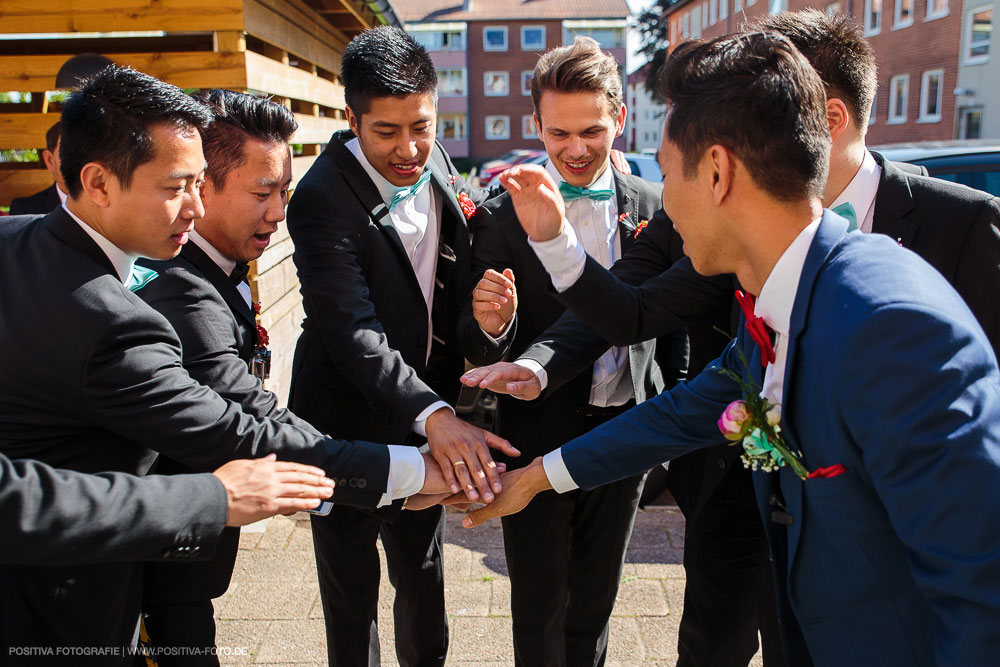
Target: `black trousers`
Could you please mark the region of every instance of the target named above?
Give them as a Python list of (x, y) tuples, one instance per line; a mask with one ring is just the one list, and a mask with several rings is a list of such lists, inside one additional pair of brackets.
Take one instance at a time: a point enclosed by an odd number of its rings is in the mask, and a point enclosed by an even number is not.
[(420, 511), (403, 511), (393, 524), (356, 509), (335, 505), (327, 517), (312, 516), (312, 531), (326, 628), (329, 664), (333, 667), (379, 667), (381, 663), (377, 629), (377, 610), (380, 570), (376, 539), (381, 537), (386, 556), (390, 582), (395, 589), (394, 616), (396, 654), (401, 667), (438, 667), (444, 665), (448, 644), (448, 632), (443, 589), (443, 567), (444, 509), (439, 506)]
[(644, 476), (630, 478), (589, 491), (578, 490), (563, 494), (547, 491), (538, 495), (519, 513), (503, 518), (505, 549), (510, 578), (515, 664), (519, 667), (584, 667), (605, 665), (610, 617), (617, 593), (626, 549), (631, 533)]
[(679, 629), (677, 667), (746, 667), (758, 648), (758, 629), (760, 633), (763, 662), (766, 667), (783, 667), (784, 661), (778, 624), (772, 571), (766, 541), (749, 471), (737, 460), (730, 463), (721, 481), (708, 494), (699, 488), (707, 466), (716, 465), (720, 459), (710, 449), (694, 453), (671, 462), (668, 478), (676, 500), (686, 517), (684, 563), (686, 578), (683, 612)]
[[(220, 663), (215, 651), (216, 632), (213, 604), (208, 598), (197, 602), (165, 604), (161, 606), (151, 606), (146, 609), (144, 623), (149, 639), (148, 643), (159, 667), (218, 667)], [(181, 654), (173, 649), (192, 648), (198, 649), (200, 653), (188, 652)]]

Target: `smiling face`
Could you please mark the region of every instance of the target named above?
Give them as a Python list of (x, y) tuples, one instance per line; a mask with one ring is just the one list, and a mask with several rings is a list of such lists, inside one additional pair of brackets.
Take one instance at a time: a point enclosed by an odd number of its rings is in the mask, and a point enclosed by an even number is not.
[(194, 228), (194, 220), (205, 214), (199, 194), (204, 178), (205, 163), (200, 135), (195, 129), (178, 127), (168, 124), (158, 124), (149, 128), (155, 156), (135, 169), (129, 187), (123, 187), (116, 177), (103, 167), (103, 186), (106, 192), (106, 202), (101, 231), (109, 240), (126, 253), (154, 259), (169, 259), (177, 254)]
[(607, 168), (611, 147), (614, 140), (623, 131), (626, 114), (625, 105), (621, 106), (616, 117), (610, 113), (606, 95), (596, 91), (566, 93), (553, 91), (546, 91), (541, 94), (535, 119), (541, 139), (552, 163), (568, 184), (580, 187), (589, 187)]
[(369, 109), (360, 118), (348, 106), (347, 114), (351, 129), (358, 138), (361, 149), (368, 161), (384, 178), (397, 187), (412, 185), (418, 180), (434, 145), (437, 113), (434, 93), (417, 93), (399, 97), (377, 97), (370, 100)]
[(243, 145), (243, 164), (228, 172), (220, 189), (209, 179), (203, 189), (203, 198), (206, 211), (203, 219), (197, 221), (196, 228), (222, 255), (232, 260), (247, 262), (259, 258), (270, 243), (270, 238), (284, 218), (292, 175), (290, 148), (285, 142), (267, 142), (249, 138)]

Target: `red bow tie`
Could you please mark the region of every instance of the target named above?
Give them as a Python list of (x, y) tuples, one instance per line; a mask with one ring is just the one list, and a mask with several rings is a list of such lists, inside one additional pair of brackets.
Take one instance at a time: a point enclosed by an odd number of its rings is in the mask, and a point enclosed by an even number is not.
[(741, 307), (745, 318), (747, 332), (751, 338), (758, 346), (761, 352), (761, 362), (764, 367), (775, 361), (775, 352), (771, 340), (772, 331), (762, 318), (756, 316), (754, 310), (756, 297), (737, 289), (735, 296)]

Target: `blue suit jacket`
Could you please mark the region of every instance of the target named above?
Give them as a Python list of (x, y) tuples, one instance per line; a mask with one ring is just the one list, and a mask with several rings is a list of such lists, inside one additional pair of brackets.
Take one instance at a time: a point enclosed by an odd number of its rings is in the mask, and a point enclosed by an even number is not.
[[(1000, 386), (996, 359), (985, 335), (961, 299), (934, 269), (884, 235), (847, 234), (845, 221), (827, 211), (807, 256), (792, 313), (781, 422), (788, 443), (801, 451), (808, 469), (840, 463), (848, 470), (837, 477), (802, 481), (786, 467), (774, 474), (754, 473), (754, 482), (775, 565), (780, 614), (788, 664), (834, 666), (911, 667), (915, 665), (961, 666), (996, 664), (1000, 632)], [(574, 481), (589, 489), (635, 473), (718, 439), (716, 421), (727, 404), (741, 396), (736, 382), (708, 369), (693, 380), (651, 400), (563, 447), (562, 457)], [(757, 348), (742, 331), (716, 363), (760, 380), (761, 370)], [(791, 525), (770, 520), (782, 501)], [(737, 345), (749, 359), (749, 370), (739, 362)]]

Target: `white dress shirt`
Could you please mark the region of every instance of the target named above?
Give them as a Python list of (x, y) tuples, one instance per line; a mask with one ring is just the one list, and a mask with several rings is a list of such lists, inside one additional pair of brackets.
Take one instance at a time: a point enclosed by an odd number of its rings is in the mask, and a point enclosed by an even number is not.
[[(775, 332), (775, 362), (766, 367), (763, 380), (761, 396), (778, 405), (782, 402), (783, 386), (787, 356), (791, 314), (806, 257), (819, 227), (820, 219), (816, 219), (803, 229), (783, 253), (772, 269), (762, 288), (755, 305), (755, 314), (764, 319), (765, 323)], [(562, 493), (578, 488), (578, 484), (572, 478), (562, 458), (561, 449), (551, 451), (543, 457), (543, 465), (547, 478), (555, 491)]]
[[(436, 264), (439, 254), (438, 244), (440, 223), (441, 201), (430, 182), (419, 193), (406, 199), (388, 213), (407, 253), (425, 301), (428, 315), (427, 328), (427, 347), (425, 361), (429, 358), (433, 337), (432, 307), (436, 274)], [(387, 208), (394, 196), (401, 188), (390, 183), (370, 163), (364, 154), (357, 138), (348, 141), (345, 145), (357, 159), (379, 191)], [(411, 427), (414, 432), (426, 437), (426, 419), (434, 412), (442, 408), (453, 409), (444, 401), (436, 401), (419, 413)]]
[(848, 202), (854, 207), (859, 229), (865, 233), (871, 233), (872, 229), (875, 200), (882, 170), (869, 151), (865, 149), (863, 161), (854, 177), (848, 185), (832, 203), (829, 208), (833, 209)]
[[(607, 269), (622, 255), (616, 196), (606, 200), (600, 201), (583, 197), (566, 203), (566, 219), (563, 225), (563, 233), (550, 241), (536, 242), (529, 238), (528, 242), (548, 272), (556, 289), (562, 292), (580, 277), (587, 253)], [(623, 405), (635, 397), (628, 365), (628, 347), (612, 347), (595, 362), (589, 404), (599, 407)], [(616, 191), (610, 163), (589, 189)], [(547, 372), (533, 359), (519, 359), (514, 362), (535, 372), (543, 391), (547, 385)], [(558, 184), (565, 181), (550, 160), (545, 168)]]
[[(425, 468), (423, 457), (416, 448), (408, 446), (388, 445), (390, 461), (387, 489), (378, 503), (379, 507), (390, 504), (395, 500), (418, 493), (424, 484)], [(117, 247), (109, 240), (84, 222), (64, 205), (66, 211), (97, 244), (112, 263), (122, 283), (127, 284), (132, 272), (136, 257), (129, 255)], [(203, 238), (199, 237), (218, 257), (230, 263), (209, 244)], [(233, 270), (230, 266), (227, 275)], [(213, 252), (208, 255), (214, 259)], [(220, 268), (226, 269), (220, 263)], [(205, 248), (199, 243), (199, 247)]]

